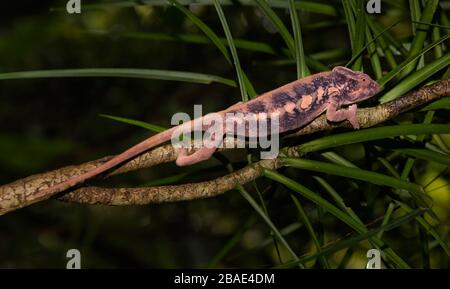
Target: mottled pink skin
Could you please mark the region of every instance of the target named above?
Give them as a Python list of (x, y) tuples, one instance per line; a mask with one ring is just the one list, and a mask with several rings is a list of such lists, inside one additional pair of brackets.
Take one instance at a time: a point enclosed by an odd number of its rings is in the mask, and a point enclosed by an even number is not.
[[(354, 128), (360, 128), (356, 116), (356, 103), (364, 100), (376, 94), (380, 88), (368, 75), (342, 67), (336, 67), (331, 71), (319, 73), (303, 78), (261, 95), (245, 103), (238, 103), (218, 113), (224, 117), (227, 112), (262, 113), (269, 115), (274, 112), (280, 113), (280, 133), (300, 128), (313, 120), (326, 111), (327, 120), (338, 121), (349, 120)], [(124, 162), (150, 149), (170, 140), (174, 131), (181, 126), (192, 127), (192, 122), (188, 122), (155, 135), (134, 146), (98, 167), (92, 170), (39, 192), (43, 195), (54, 194), (75, 186)], [(199, 148), (194, 154), (188, 155), (186, 149), (181, 149), (176, 162), (179, 166), (190, 165), (210, 158), (216, 148)], [(352, 104), (348, 109), (337, 109), (341, 106)]]
[[(333, 121), (351, 120), (352, 125), (356, 128), (359, 126), (355, 120), (356, 106), (350, 106), (348, 110), (337, 110), (339, 106), (358, 103), (376, 94), (379, 90), (379, 85), (367, 75), (363, 73), (353, 71), (343, 67), (337, 67), (330, 71), (316, 74), (303, 78), (261, 95), (245, 103), (241, 103), (224, 110), (224, 112), (235, 112), (264, 113), (268, 114), (276, 112), (280, 112), (280, 132), (288, 131), (299, 128), (310, 122), (321, 114), (326, 110), (328, 120)], [(291, 110), (293, 104), (295, 109)]]
[[(356, 103), (364, 100), (376, 94), (379, 90), (378, 84), (367, 75), (363, 73), (353, 71), (343, 67), (335, 67), (332, 71), (319, 73), (303, 78), (261, 95), (245, 103), (238, 103), (220, 113), (232, 113), (234, 112), (253, 113), (257, 114), (261, 113), (268, 116), (272, 113), (278, 112), (280, 116), (279, 131), (281, 133), (299, 128), (307, 124), (326, 111), (327, 120), (335, 122), (348, 120), (356, 130), (359, 126), (356, 114), (357, 107)], [(189, 156), (186, 150), (182, 149), (176, 161), (177, 165), (182, 166), (190, 165), (208, 159), (214, 153), (215, 149), (207, 148), (201, 148)], [(342, 105), (347, 105), (352, 104), (348, 109), (337, 109)]]

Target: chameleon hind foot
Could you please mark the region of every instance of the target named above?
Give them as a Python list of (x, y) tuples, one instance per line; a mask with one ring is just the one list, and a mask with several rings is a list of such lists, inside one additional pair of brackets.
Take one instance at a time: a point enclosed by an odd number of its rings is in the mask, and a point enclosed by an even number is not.
[(190, 165), (209, 159), (217, 149), (216, 147), (211, 148), (205, 147), (201, 147), (201, 148), (197, 150), (189, 156), (188, 151), (185, 147), (180, 149), (176, 160), (176, 164), (179, 166), (185, 166)]

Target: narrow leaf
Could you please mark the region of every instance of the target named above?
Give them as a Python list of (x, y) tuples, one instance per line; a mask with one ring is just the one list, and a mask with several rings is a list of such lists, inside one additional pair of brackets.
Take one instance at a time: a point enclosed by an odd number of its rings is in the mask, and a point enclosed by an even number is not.
[(140, 127), (153, 131), (157, 133), (158, 133), (163, 131), (167, 129), (164, 127), (145, 122), (137, 120), (121, 117), (103, 114), (100, 114), (100, 116), (106, 118), (114, 120), (120, 122)]
[(149, 79), (164, 80), (181, 81), (194, 83), (209, 84), (213, 82), (216, 82), (235, 87), (236, 83), (232, 80), (218, 76), (191, 72), (176, 71), (147, 69), (127, 68), (86, 68), (84, 69), (69, 69), (47, 70), (41, 70), (17, 72), (0, 73), (0, 80), (39, 78), (52, 78), (75, 77), (112, 77), (135, 78)]

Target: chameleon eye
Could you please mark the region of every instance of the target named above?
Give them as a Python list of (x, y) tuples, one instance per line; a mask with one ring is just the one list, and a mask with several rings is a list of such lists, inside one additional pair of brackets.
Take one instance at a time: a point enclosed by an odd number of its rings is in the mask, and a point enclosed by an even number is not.
[(362, 81), (365, 82), (366, 80), (366, 78), (362, 78)]

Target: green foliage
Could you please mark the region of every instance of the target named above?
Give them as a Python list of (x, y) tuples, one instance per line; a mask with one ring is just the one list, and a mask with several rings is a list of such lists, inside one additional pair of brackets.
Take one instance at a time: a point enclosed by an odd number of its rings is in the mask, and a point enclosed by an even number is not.
[(100, 116), (120, 122), (144, 128), (148, 130), (150, 130), (157, 133), (163, 131), (167, 128), (160, 126), (141, 121), (134, 120), (132, 119), (114, 116), (101, 114)]
[(120, 77), (137, 78), (163, 80), (182, 81), (194, 83), (209, 84), (213, 82), (217, 82), (231, 86), (236, 86), (235, 81), (214, 75), (208, 75), (199, 73), (176, 71), (145, 69), (104, 68), (88, 68), (86, 69), (74, 69), (52, 70), (33, 71), (13, 72), (0, 74), (0, 80), (36, 78), (49, 78), (72, 77)]
[[(218, 199), (141, 209), (121, 208), (125, 218), (113, 216), (109, 208), (85, 213), (79, 211), (80, 219), (100, 216), (111, 221), (104, 232), (98, 227), (87, 227), (99, 234), (110, 247), (118, 249), (120, 242), (135, 242), (134, 250), (125, 251), (140, 266), (183, 267), (257, 267), (261, 266), (319, 268), (363, 267), (366, 261), (365, 252), (373, 247), (384, 251), (383, 263), (386, 268), (448, 267), (449, 247), (450, 189), (448, 185), (450, 160), (449, 149), (449, 98), (444, 98), (401, 116), (378, 127), (344, 132), (334, 132), (295, 139), (286, 139), (286, 143), (297, 147), (302, 158), (282, 158), (283, 168), (277, 171), (264, 170), (262, 177), (252, 184), (235, 187), (240, 194), (229, 193)], [(255, 96), (256, 91), (276, 87), (286, 82), (340, 65), (346, 65), (372, 75), (383, 89), (371, 104), (389, 102), (425, 84), (450, 77), (450, 67), (448, 10), (443, 9), (437, 0), (383, 2), (383, 15), (369, 15), (362, 0), (348, 0), (327, 4), (312, 1), (246, 0), (234, 1), (214, 0), (208, 1), (170, 0), (169, 8), (166, 1), (116, 1), (112, 4), (101, 1), (83, 5), (86, 14), (83, 25), (67, 24), (81, 35), (95, 41), (125, 41), (134, 49), (119, 51), (125, 57), (158, 46), (158, 54), (144, 52), (142, 59), (149, 68), (102, 68), (93, 63), (94, 68), (56, 69), (52, 67), (14, 66), (10, 69), (4, 63), (0, 77), (3, 84), (15, 78), (26, 84), (26, 79), (65, 77), (139, 78), (149, 80), (173, 80), (192, 84), (175, 83), (195, 97), (178, 102), (196, 103), (205, 102), (214, 104), (212, 110), (222, 109), (226, 102), (237, 102), (238, 96), (245, 101)], [(238, 153), (218, 154), (219, 165), (202, 164), (203, 170), (166, 168), (129, 179), (137, 185), (153, 186), (191, 182), (203, 179), (211, 179), (248, 163)], [(202, 231), (204, 235), (211, 234), (210, 239), (198, 241), (198, 233), (189, 236), (201, 244), (213, 244), (206, 250), (197, 244), (193, 248), (207, 257), (194, 264), (189, 257), (180, 258), (187, 250), (178, 248), (187, 232), (172, 232), (190, 224), (193, 219), (209, 228)], [(102, 117), (155, 132), (161, 131), (164, 127), (138, 120), (129, 110), (112, 110)], [(128, 241), (128, 223), (150, 219), (153, 227), (145, 237), (161, 236), (150, 249), (140, 242), (141, 235), (136, 233)], [(166, 107), (166, 102), (180, 94), (164, 86), (164, 99), (145, 99), (153, 111), (174, 112), (179, 106)], [(55, 158), (42, 148), (43, 144), (62, 154), (68, 149), (59, 143), (30, 142), (49, 159)], [(91, 248), (93, 241), (79, 229), (70, 242)], [(132, 22), (117, 31), (92, 19), (103, 16), (105, 23)], [(1, 140), (2, 151), (9, 150), (18, 141), (11, 137), (9, 141)], [(103, 266), (101, 254), (91, 253), (94, 266)], [(157, 255), (154, 263), (142, 252), (147, 250)], [(168, 220), (180, 215), (179, 210), (184, 212), (179, 222)], [(196, 84), (212, 84), (193, 91)], [(0, 161), (12, 167), (13, 163), (2, 157)], [(65, 211), (77, 210), (71, 205), (64, 205)], [(36, 214), (31, 207), (22, 214)], [(225, 228), (214, 236), (211, 232), (218, 228)], [(163, 227), (173, 226), (169, 234)], [(138, 232), (140, 227), (131, 227), (132, 232)], [(0, 53), (6, 44), (0, 41)], [(125, 231), (114, 234), (112, 228)], [(134, 24), (137, 17), (141, 24)]]

